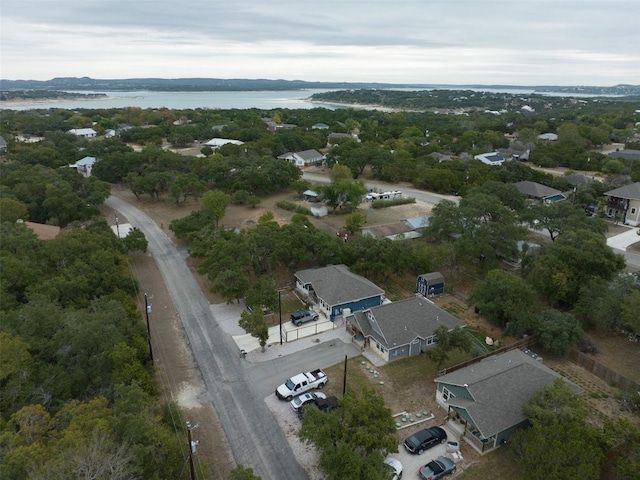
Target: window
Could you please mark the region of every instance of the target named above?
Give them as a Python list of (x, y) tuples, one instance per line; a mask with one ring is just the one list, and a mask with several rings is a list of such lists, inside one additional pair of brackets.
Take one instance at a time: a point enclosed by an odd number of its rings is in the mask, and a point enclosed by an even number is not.
[(447, 389), (447, 388), (443, 386), (442, 393), (443, 398), (448, 401), (450, 398), (454, 398), (456, 396), (451, 392)]
[(631, 215), (635, 215), (636, 213), (636, 209), (634, 206), (631, 210)]
[(431, 345), (435, 343), (435, 337), (433, 336), (429, 336), (431, 337), (427, 337), (426, 341), (426, 345)]

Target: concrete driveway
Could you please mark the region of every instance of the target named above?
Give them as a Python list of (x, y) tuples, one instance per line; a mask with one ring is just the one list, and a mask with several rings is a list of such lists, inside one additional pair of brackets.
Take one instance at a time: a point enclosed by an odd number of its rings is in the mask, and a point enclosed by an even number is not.
[(639, 227), (629, 227), (629, 230), (620, 234), (611, 237), (607, 239), (607, 245), (611, 247), (619, 250), (626, 251), (627, 247), (635, 243), (640, 242), (640, 235), (638, 235)]

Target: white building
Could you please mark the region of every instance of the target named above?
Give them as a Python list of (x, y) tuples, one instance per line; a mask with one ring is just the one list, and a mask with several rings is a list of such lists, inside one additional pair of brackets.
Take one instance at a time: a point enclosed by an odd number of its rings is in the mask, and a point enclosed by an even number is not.
[(97, 136), (97, 132), (92, 128), (82, 128), (78, 129), (72, 129), (67, 132), (70, 133), (80, 137), (89, 138), (93, 138)]

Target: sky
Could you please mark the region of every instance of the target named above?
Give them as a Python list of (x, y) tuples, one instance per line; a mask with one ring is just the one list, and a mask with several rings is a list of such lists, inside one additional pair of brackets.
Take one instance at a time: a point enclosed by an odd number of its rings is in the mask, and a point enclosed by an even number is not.
[(47, 80), (56, 77), (89, 77), (99, 79), (145, 78), (229, 78), (468, 85), (593, 85), (640, 84), (640, 0), (444, 0), (294, 0), (0, 0), (0, 79)]

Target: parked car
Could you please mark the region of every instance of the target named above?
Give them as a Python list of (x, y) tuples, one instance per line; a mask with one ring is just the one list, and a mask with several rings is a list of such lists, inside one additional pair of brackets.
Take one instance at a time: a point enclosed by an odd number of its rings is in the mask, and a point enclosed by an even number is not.
[(290, 403), (292, 409), (296, 412), (304, 405), (308, 403), (313, 402), (318, 398), (325, 399), (326, 395), (321, 392), (308, 392), (294, 398)]
[(317, 398), (303, 406), (298, 409), (298, 416), (302, 421), (304, 414), (304, 412), (311, 408), (317, 408), (321, 411), (326, 412), (336, 409), (339, 405), (338, 400), (336, 396), (332, 396), (325, 398)]
[(403, 466), (401, 462), (397, 459), (393, 457), (389, 456), (385, 458), (384, 463), (388, 468), (390, 475), (390, 480), (401, 480), (403, 471)]
[(305, 323), (318, 320), (319, 316), (317, 312), (310, 310), (299, 310), (291, 313), (291, 322), (296, 326), (300, 326)]
[(456, 467), (453, 461), (447, 457), (441, 456), (423, 466), (419, 471), (419, 476), (424, 480), (437, 480), (442, 478), (447, 475), (450, 475), (456, 472)]
[(405, 449), (411, 453), (421, 455), (424, 451), (429, 449), (436, 445), (445, 443), (447, 439), (447, 434), (441, 427), (432, 427), (417, 432), (406, 439), (405, 438), (404, 445)]

